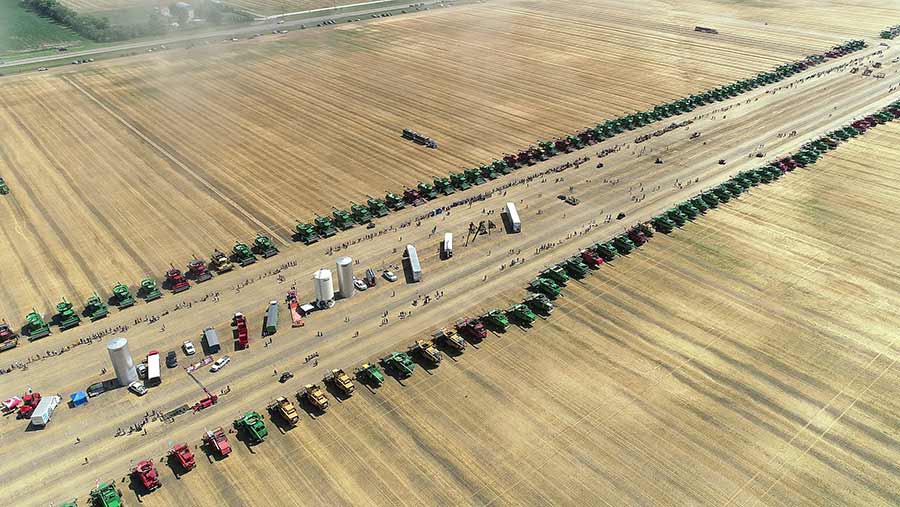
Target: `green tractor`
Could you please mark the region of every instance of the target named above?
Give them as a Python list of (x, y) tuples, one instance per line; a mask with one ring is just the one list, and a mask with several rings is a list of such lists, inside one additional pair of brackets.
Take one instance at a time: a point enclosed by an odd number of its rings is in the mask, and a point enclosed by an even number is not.
[(409, 356), (409, 355), (403, 352), (393, 352), (390, 354), (380, 359), (381, 365), (386, 369), (391, 369), (402, 378), (407, 378), (411, 376), (415, 368), (415, 364)]
[(555, 299), (561, 294), (561, 287), (549, 278), (539, 277), (530, 282), (529, 287), (530, 290), (536, 293), (542, 294), (551, 299)]
[(384, 381), (384, 376), (380, 368), (375, 364), (365, 363), (355, 370), (356, 378), (361, 382), (367, 383), (376, 387), (381, 386)]
[(561, 286), (565, 286), (569, 278), (564, 269), (558, 265), (554, 265), (547, 268), (540, 272), (538, 276), (549, 278)]
[(239, 431), (243, 429), (250, 438), (250, 442), (254, 444), (262, 443), (268, 435), (268, 431), (263, 420), (261, 415), (257, 412), (253, 411), (249, 411), (233, 422), (234, 428)]
[(367, 224), (371, 222), (372, 218), (368, 207), (355, 203), (351, 203), (351, 216), (354, 221), (359, 224)]
[(700, 197), (710, 208), (714, 208), (718, 206), (720, 200), (716, 194), (713, 190), (709, 190), (701, 193)]
[(112, 289), (113, 296), (112, 300), (114, 305), (120, 310), (133, 306), (135, 303), (135, 299), (131, 294), (127, 286), (121, 283), (117, 283)]
[(121, 492), (116, 488), (115, 481), (113, 481), (106, 483), (100, 483), (96, 488), (91, 490), (89, 498), (90, 502), (93, 507), (120, 507), (123, 505)]
[(617, 236), (612, 240), (612, 244), (620, 255), (627, 255), (636, 248), (634, 243), (629, 239), (627, 235), (624, 234)]
[(397, 211), (401, 210), (405, 208), (405, 203), (403, 199), (400, 195), (393, 193), (386, 193), (385, 200), (386, 206), (392, 210)]
[(57, 313), (55, 319), (56, 323), (62, 331), (78, 326), (81, 320), (78, 314), (74, 309), (73, 305), (64, 298), (56, 306)]
[(437, 198), (437, 192), (432, 184), (419, 181), (417, 187), (420, 196), (427, 200), (432, 200)]
[(480, 317), (481, 322), (486, 326), (492, 327), (499, 330), (504, 331), (511, 325), (505, 313), (501, 310), (495, 309), (486, 313)]
[(522, 324), (530, 327), (533, 324), (537, 317), (533, 311), (527, 306), (525, 304), (519, 303), (511, 306), (507, 311), (509, 317)]
[(468, 183), (472, 185), (481, 185), (486, 182), (481, 173), (478, 169), (468, 169), (463, 172)]
[(41, 315), (33, 308), (31, 312), (25, 316), (26, 323), (22, 334), (27, 337), (30, 342), (50, 335), (50, 328)]
[(685, 201), (679, 204), (675, 207), (684, 214), (687, 219), (692, 221), (699, 215), (700, 211), (696, 208), (688, 201)]
[(450, 195), (456, 192), (453, 185), (449, 178), (443, 178), (437, 177), (433, 179), (435, 191), (439, 192), (445, 195)]
[(333, 222), (336, 227), (341, 230), (347, 230), (353, 228), (355, 224), (349, 212), (333, 207), (333, 211), (332, 214), (334, 222)]
[(472, 187), (469, 183), (465, 174), (451, 172), (449, 175), (452, 185), (457, 189), (461, 191), (467, 190)]
[(508, 174), (513, 171), (510, 166), (505, 160), (501, 159), (496, 159), (492, 161), (492, 169), (496, 172), (504, 175)]
[(297, 240), (302, 242), (307, 245), (313, 244), (319, 240), (319, 236), (316, 232), (313, 224), (298, 222), (295, 228)]
[(99, 320), (108, 316), (109, 312), (108, 307), (95, 292), (93, 295), (88, 298), (85, 304), (85, 315), (93, 322)]
[(148, 278), (141, 281), (139, 292), (139, 295), (147, 302), (153, 301), (162, 297), (162, 294), (155, 280)]
[(8, 186), (5, 181), (1, 176), (0, 178), (0, 194), (5, 195), (9, 193), (9, 189)]
[(375, 217), (380, 218), (388, 215), (390, 211), (386, 205), (385, 201), (372, 197), (367, 197), (367, 205), (372, 216)]
[(661, 233), (667, 234), (671, 232), (675, 228), (676, 224), (670, 219), (666, 216), (661, 214), (654, 217), (651, 222), (656, 230)]
[(699, 196), (694, 196), (688, 201), (694, 208), (698, 210), (699, 213), (705, 213), (709, 208), (706, 202)]
[(542, 314), (546, 316), (552, 313), (554, 306), (550, 298), (542, 293), (536, 293), (530, 295), (524, 299), (523, 303), (529, 307), (534, 311)]
[(594, 245), (593, 250), (602, 258), (604, 262), (609, 262), (613, 260), (617, 255), (617, 251), (610, 241), (603, 243), (598, 243)]
[(590, 271), (589, 267), (582, 261), (580, 256), (572, 256), (561, 263), (569, 275), (577, 279), (583, 279)]
[(247, 245), (239, 241), (238, 240), (232, 249), (232, 254), (235, 262), (239, 263), (242, 266), (247, 266), (256, 262), (256, 257)]
[(671, 208), (664, 213), (671, 221), (675, 223), (677, 227), (682, 227), (687, 221), (687, 217), (681, 211), (676, 208)]
[(254, 240), (253, 246), (253, 250), (257, 253), (263, 256), (263, 258), (268, 258), (278, 254), (279, 252), (278, 248), (274, 244), (270, 237), (261, 234), (257, 234)]

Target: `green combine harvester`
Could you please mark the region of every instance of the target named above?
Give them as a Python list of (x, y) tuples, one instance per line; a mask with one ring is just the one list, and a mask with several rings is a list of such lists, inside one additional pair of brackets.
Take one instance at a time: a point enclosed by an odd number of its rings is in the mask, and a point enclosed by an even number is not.
[(432, 184), (420, 181), (417, 185), (417, 189), (421, 198), (428, 200), (432, 200), (437, 198), (437, 192)]
[(272, 240), (268, 236), (261, 234), (257, 234), (254, 240), (253, 246), (253, 250), (257, 253), (263, 256), (263, 258), (268, 258), (278, 254), (280, 252)]
[(349, 212), (333, 207), (332, 216), (334, 220), (334, 224), (338, 229), (343, 230), (347, 230), (353, 228), (355, 224)]
[(73, 305), (64, 298), (56, 306), (57, 313), (54, 320), (62, 332), (63, 331), (78, 326), (81, 320), (78, 314), (74, 309)]
[(557, 154), (558, 152), (555, 145), (554, 141), (538, 141), (538, 147), (542, 154), (542, 159), (545, 160)]
[(722, 203), (727, 203), (731, 199), (732, 195), (724, 186), (718, 186), (714, 188), (713, 187), (712, 191), (716, 198)]
[(0, 178), (0, 194), (5, 195), (9, 193), (9, 189), (8, 186), (5, 181), (1, 176)]
[(523, 303), (535, 311), (545, 316), (551, 314), (554, 307), (550, 298), (542, 293), (536, 293), (530, 295), (524, 299)]
[(506, 161), (501, 159), (493, 160), (491, 165), (494, 171), (501, 174), (505, 175), (511, 173), (512, 169)]
[(714, 191), (709, 190), (701, 193), (700, 197), (710, 208), (714, 208), (718, 206), (720, 200)]
[(463, 191), (472, 188), (468, 181), (465, 174), (455, 173), (451, 172), (449, 175), (451, 182), (456, 189)]
[(384, 377), (382, 371), (376, 364), (365, 363), (355, 370), (356, 377), (359, 381), (368, 383), (377, 387), (382, 385), (384, 381)]
[(295, 228), (297, 240), (307, 245), (313, 244), (319, 240), (319, 237), (315, 230), (315, 228), (312, 224), (306, 223), (298, 222)]
[(249, 247), (245, 244), (239, 241), (237, 241), (232, 249), (232, 254), (234, 261), (244, 267), (255, 263), (257, 259)]
[(537, 318), (534, 312), (527, 306), (524, 304), (521, 303), (512, 305), (506, 313), (513, 319), (522, 324), (530, 327)]
[(368, 197), (367, 201), (367, 205), (372, 216), (375, 217), (380, 218), (388, 215), (390, 211), (384, 201), (373, 197)]
[(73, 499), (72, 501), (62, 503), (57, 505), (56, 507), (77, 507), (77, 499)]
[(131, 294), (127, 286), (121, 283), (117, 283), (112, 289), (113, 297), (112, 299), (115, 306), (120, 310), (127, 308), (135, 304), (135, 299)]
[[(149, 278), (141, 280), (139, 294), (147, 303), (161, 298), (162, 294), (155, 280)], [(127, 297), (131, 297), (129, 293)], [(132, 303), (133, 305), (133, 298)]]
[(562, 262), (563, 267), (569, 275), (577, 279), (582, 279), (590, 272), (590, 268), (582, 261), (580, 256), (573, 256)]
[(689, 202), (685, 201), (675, 206), (687, 219), (692, 221), (699, 215), (700, 211)]
[(569, 278), (564, 269), (557, 265), (555, 265), (547, 268), (540, 272), (539, 275), (541, 277), (549, 278), (561, 286), (565, 286)]
[(699, 213), (705, 213), (709, 208), (706, 202), (699, 196), (693, 196), (688, 202), (696, 209), (697, 209)]
[(239, 430), (244, 429), (250, 437), (251, 443), (262, 443), (268, 435), (268, 431), (260, 414), (254, 411), (249, 411), (241, 417), (233, 422), (235, 429)]
[(671, 219), (664, 215), (656, 215), (651, 221), (655, 230), (661, 233), (667, 234), (673, 231), (676, 225)]
[(488, 180), (493, 180), (501, 176), (497, 173), (496, 173), (491, 165), (484, 164), (479, 167), (479, 170), (482, 176), (483, 177)]
[(33, 341), (50, 335), (50, 328), (41, 315), (33, 308), (32, 312), (26, 315), (26, 324), (23, 330), (23, 335), (28, 337), (29, 341)]
[(95, 292), (91, 297), (88, 298), (85, 304), (85, 314), (92, 322), (99, 320), (108, 316), (109, 311), (107, 306)]
[(468, 169), (464, 171), (464, 174), (467, 182), (472, 185), (481, 185), (486, 182), (478, 169)]
[(351, 202), (351, 206), (350, 213), (353, 220), (357, 223), (361, 225), (370, 223), (372, 219), (370, 211), (366, 206), (359, 204)]
[(627, 237), (628, 236), (623, 234), (615, 237), (612, 241), (613, 246), (614, 246), (620, 255), (627, 255), (636, 248), (634, 243)]
[(484, 325), (493, 327), (502, 331), (505, 331), (510, 325), (508, 318), (502, 310), (494, 309), (481, 316), (480, 319)]
[(391, 354), (380, 359), (381, 365), (387, 369), (391, 369), (402, 378), (407, 378), (411, 376), (415, 368), (415, 364), (409, 356), (409, 355), (403, 352), (392, 352)]
[(314, 220), (314, 227), (319, 236), (323, 238), (328, 238), (335, 235), (337, 231), (332, 222), (330, 218), (318, 215), (317, 214)]
[(593, 250), (602, 258), (604, 262), (609, 262), (613, 260), (617, 255), (617, 251), (609, 241), (605, 243), (598, 243), (594, 245)]
[(728, 180), (723, 184), (728, 191), (735, 197), (739, 196), (745, 190), (744, 187), (737, 182), (733, 180)]
[(443, 178), (437, 177), (433, 179), (434, 187), (435, 191), (441, 193), (445, 195), (450, 195), (456, 192), (453, 185), (449, 178)]
[(539, 277), (529, 283), (529, 288), (532, 292), (543, 294), (551, 299), (555, 299), (561, 294), (561, 287), (549, 278)]
[(681, 211), (676, 208), (672, 208), (667, 210), (665, 214), (667, 218), (674, 222), (677, 227), (682, 227), (687, 221), (687, 217)]
[(90, 501), (93, 507), (121, 507), (123, 504), (120, 491), (116, 487), (114, 481), (107, 483), (101, 483), (94, 489), (90, 491)]

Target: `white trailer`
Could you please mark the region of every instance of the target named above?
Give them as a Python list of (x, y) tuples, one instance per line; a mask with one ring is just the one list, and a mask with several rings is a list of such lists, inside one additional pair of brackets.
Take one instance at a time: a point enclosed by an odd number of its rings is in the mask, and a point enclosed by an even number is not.
[(510, 224), (511, 232), (517, 233), (521, 231), (521, 222), (515, 206), (513, 202), (507, 202), (505, 206), (505, 210)]
[(220, 344), (219, 339), (216, 332), (214, 328), (210, 327), (204, 329), (203, 334), (207, 347), (208, 353), (217, 353), (220, 349)]
[(53, 413), (62, 399), (58, 396), (53, 395), (51, 396), (47, 396), (42, 398), (38, 405), (32, 413), (31, 420), (31, 425), (44, 427), (49, 423)]
[(421, 269), (416, 249), (413, 245), (407, 245), (406, 250), (406, 256), (408, 260), (410, 268), (411, 277), (414, 282), (418, 282), (421, 281)]
[(444, 259), (450, 259), (453, 255), (453, 236), (451, 232), (444, 233), (444, 237), (442, 247), (442, 253)]

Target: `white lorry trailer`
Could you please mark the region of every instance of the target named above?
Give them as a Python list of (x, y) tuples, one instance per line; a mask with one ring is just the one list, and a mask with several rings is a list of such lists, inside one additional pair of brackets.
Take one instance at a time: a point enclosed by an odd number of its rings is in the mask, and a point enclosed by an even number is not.
[(413, 245), (407, 245), (406, 250), (406, 256), (409, 263), (410, 270), (411, 276), (412, 281), (417, 282), (421, 281), (421, 269), (416, 249)]
[(444, 237), (442, 247), (442, 255), (444, 259), (450, 259), (453, 255), (453, 236), (451, 232), (444, 233)]
[(58, 396), (53, 395), (51, 396), (47, 396), (42, 398), (33, 412), (31, 416), (31, 425), (42, 427), (47, 425), (50, 421), (53, 413), (62, 399)]
[(505, 210), (509, 223), (511, 232), (516, 233), (521, 232), (521, 222), (515, 206), (513, 202), (507, 202), (505, 206)]

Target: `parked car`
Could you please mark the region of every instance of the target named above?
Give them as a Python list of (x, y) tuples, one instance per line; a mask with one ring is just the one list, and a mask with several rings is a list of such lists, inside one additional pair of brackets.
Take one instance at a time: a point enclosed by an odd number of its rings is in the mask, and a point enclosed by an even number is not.
[(86, 392), (89, 397), (94, 397), (98, 396), (102, 394), (106, 391), (105, 382), (97, 382), (87, 387)]
[(173, 368), (177, 366), (178, 365), (176, 352), (174, 350), (168, 352), (166, 358), (166, 366), (169, 368)]
[(398, 278), (393, 272), (389, 270), (385, 270), (383, 273), (383, 277), (387, 280), (391, 282), (394, 282), (398, 280)]
[(210, 369), (210, 372), (217, 372), (230, 362), (230, 357), (226, 355), (215, 361)]
[(183, 342), (183, 349), (186, 355), (190, 356), (195, 354), (196, 350), (192, 341), (188, 340)]
[(364, 291), (369, 287), (363, 281), (357, 278), (353, 278), (353, 284), (357, 291)]
[(128, 385), (128, 390), (137, 395), (142, 396), (147, 393), (147, 390), (143, 383), (139, 381), (135, 381)]
[(143, 363), (140, 363), (136, 365), (136, 367), (137, 373), (139, 378), (145, 380), (147, 377), (147, 365)]

